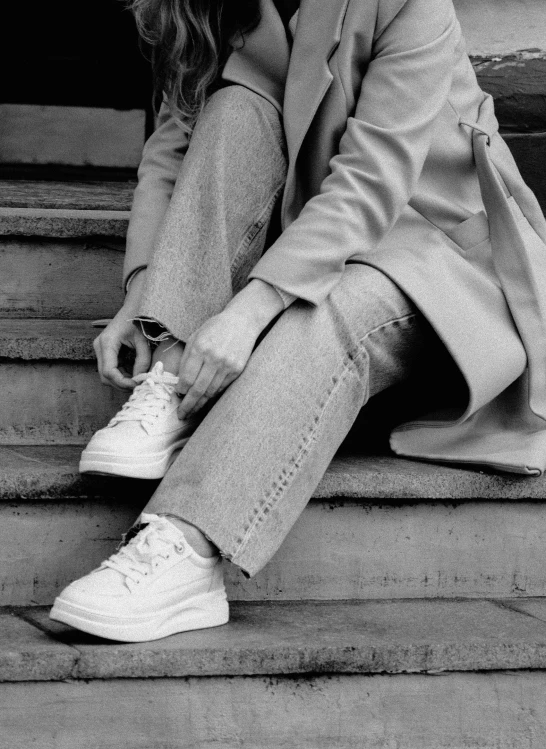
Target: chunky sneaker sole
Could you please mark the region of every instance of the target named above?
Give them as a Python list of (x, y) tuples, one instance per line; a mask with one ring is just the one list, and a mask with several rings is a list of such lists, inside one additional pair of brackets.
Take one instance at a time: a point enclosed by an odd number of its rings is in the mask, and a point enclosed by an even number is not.
[(103, 638), (125, 642), (138, 642), (156, 640), (180, 632), (220, 626), (229, 621), (229, 605), (227, 601), (225, 591), (217, 590), (191, 597), (178, 604), (147, 615), (120, 617), (110, 617), (104, 614), (63, 599), (62, 594), (56, 600), (50, 614), (50, 618), (72, 626), (80, 630)]
[(80, 473), (117, 476), (141, 479), (162, 479), (190, 437), (186, 437), (177, 441), (163, 451), (145, 455), (138, 455), (130, 456), (116, 455), (110, 452), (103, 452), (94, 450), (89, 447), (83, 450), (79, 465)]

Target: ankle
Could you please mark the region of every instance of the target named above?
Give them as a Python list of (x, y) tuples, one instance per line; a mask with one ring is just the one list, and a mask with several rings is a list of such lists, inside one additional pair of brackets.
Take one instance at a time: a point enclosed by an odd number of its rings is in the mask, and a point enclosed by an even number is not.
[(153, 354), (152, 361), (152, 367), (158, 362), (162, 362), (164, 370), (178, 376), (180, 363), (184, 349), (183, 343), (174, 338), (170, 338), (158, 344)]
[(165, 514), (164, 516), (174, 525), (183, 532), (185, 538), (188, 543), (196, 553), (203, 557), (209, 558), (218, 555), (218, 548), (210, 541), (206, 537), (197, 527), (186, 522), (175, 516)]

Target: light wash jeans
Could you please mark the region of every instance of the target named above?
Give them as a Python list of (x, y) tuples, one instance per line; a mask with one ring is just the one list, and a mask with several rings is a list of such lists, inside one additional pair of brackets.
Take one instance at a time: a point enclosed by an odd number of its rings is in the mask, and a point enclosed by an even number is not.
[[(217, 545), (223, 555), (253, 576), (274, 554), (310, 498), (333, 457), (368, 398), (428, 367), (431, 355), (440, 345), (426, 322), (395, 284), (380, 272), (363, 264), (350, 264), (328, 299), (317, 308), (298, 300), (281, 315), (256, 347), (244, 372), (215, 403), (168, 472), (144, 511), (174, 515), (196, 526)], [(248, 273), (263, 252), (273, 210), (282, 191), (287, 166), (281, 118), (270, 103), (243, 87), (231, 86), (214, 93), (197, 123), (148, 272), (139, 316), (155, 320), (182, 341), (210, 316), (222, 310), (233, 294), (244, 285)]]

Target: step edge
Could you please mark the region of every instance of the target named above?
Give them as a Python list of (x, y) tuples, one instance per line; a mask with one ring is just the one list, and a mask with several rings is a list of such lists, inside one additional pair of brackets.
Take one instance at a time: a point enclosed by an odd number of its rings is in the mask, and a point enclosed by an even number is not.
[(79, 219), (108, 219), (127, 220), (130, 214), (130, 210), (82, 209), (46, 208), (10, 207), (4, 207), (0, 206), (0, 220), (4, 217), (38, 218), (37, 219), (54, 217), (62, 220)]
[(73, 209), (40, 209), (0, 207), (0, 236), (34, 236), (63, 238), (67, 237), (84, 237), (101, 236), (124, 237), (128, 226), (130, 211), (112, 211)]
[[(0, 682), (82, 680), (157, 678), (281, 676), (320, 674), (352, 675), (405, 674), (441, 674), (468, 672), (525, 671), (544, 670), (546, 666), (546, 622), (514, 609), (504, 608), (513, 599), (450, 599), (399, 599), (395, 601), (384, 600), (354, 601), (239, 602), (231, 603), (233, 617), (227, 627), (242, 630), (243, 638), (234, 640), (224, 628), (177, 635), (172, 638), (134, 645), (110, 642), (85, 636), (82, 643), (80, 633), (47, 618), (49, 607), (7, 607), (0, 610), (13, 616), (28, 628), (29, 624), (45, 636), (44, 646), (9, 651), (4, 673), (0, 672)], [(492, 632), (489, 637), (461, 640), (449, 636), (450, 624), (445, 625), (446, 635), (433, 629), (419, 637), (389, 636), (375, 633), (370, 642), (351, 623), (349, 635), (338, 644), (332, 644), (332, 640), (317, 644), (309, 636), (303, 649), (300, 641), (272, 636), (267, 624), (267, 609), (296, 611), (302, 620), (308, 611), (315, 619), (322, 606), (339, 612), (348, 607), (361, 610), (364, 622), (367, 611), (390, 605), (403, 614), (405, 608), (441, 606), (456, 616), (459, 610), (492, 615), (498, 603), (502, 611), (501, 617), (517, 632), (500, 641), (498, 632)], [(252, 620), (253, 608), (264, 622), (262, 635)], [(55, 662), (55, 648), (63, 657), (59, 668)], [(244, 636), (245, 626), (254, 631), (247, 642)], [(41, 669), (32, 673), (33, 660)], [(49, 657), (40, 663), (40, 652)], [(105, 659), (105, 648), (111, 650)]]
[[(72, 319), (68, 320), (32, 318), (0, 318), (0, 359), (11, 361), (34, 361), (38, 360), (53, 361), (59, 360), (82, 361), (90, 361), (96, 358), (92, 343), (99, 334), (102, 328), (92, 326), (93, 320)], [(56, 328), (62, 329), (56, 336)]]
[[(541, 505), (546, 499), (546, 482), (542, 481), (532, 490), (521, 490), (521, 483), (511, 484), (510, 477), (487, 475), (485, 482), (476, 474), (460, 469), (446, 481), (446, 475), (439, 466), (427, 486), (419, 491), (412, 480), (393, 472), (389, 462), (396, 461), (398, 470), (402, 459), (386, 455), (380, 457), (387, 464), (379, 477), (376, 466), (377, 456), (362, 456), (363, 467), (359, 473), (341, 470), (339, 459), (333, 461), (312, 496), (311, 500), (325, 502), (355, 501), (363, 504), (435, 503), (440, 502), (455, 505), (470, 502), (524, 502)], [(11, 452), (23, 453), (20, 467), (5, 467), (0, 484), (0, 502), (29, 502), (104, 501), (122, 494), (146, 500), (155, 488), (135, 479), (99, 477), (85, 477), (78, 473), (78, 462), (82, 444), (40, 445), (14, 444), (0, 446)], [(24, 459), (24, 450), (38, 446), (42, 452), (68, 450), (74, 452), (67, 462), (52, 464), (42, 460)], [(426, 465), (417, 461), (407, 461), (414, 473)], [(461, 487), (461, 477), (467, 487)]]

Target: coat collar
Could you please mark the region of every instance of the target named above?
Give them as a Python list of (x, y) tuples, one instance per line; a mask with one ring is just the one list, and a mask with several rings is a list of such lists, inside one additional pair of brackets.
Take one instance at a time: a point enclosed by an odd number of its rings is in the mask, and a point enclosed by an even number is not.
[(238, 35), (231, 42), (234, 49), (227, 61), (222, 72), (222, 79), (245, 86), (259, 93), (281, 110), (290, 57), (290, 47), (284, 25), (274, 5), (273, 0), (260, 0), (260, 23), (242, 41)]
[(244, 85), (256, 91), (272, 102), (279, 109), (284, 109), (284, 121), (290, 162), (294, 163), (306, 133), (321, 102), (327, 92), (333, 78), (328, 66), (328, 61), (340, 42), (342, 25), (349, 0), (301, 0), (291, 53), (285, 29), (272, 0), (260, 0), (261, 20), (257, 27), (247, 35), (242, 46), (237, 39), (233, 41), (234, 49), (224, 68), (222, 76), (224, 80)]
[(285, 90), (284, 103), (284, 121), (290, 162), (294, 164), (305, 135), (333, 79), (328, 66), (328, 61), (340, 42), (342, 26), (349, 0), (302, 0), (299, 12)]

